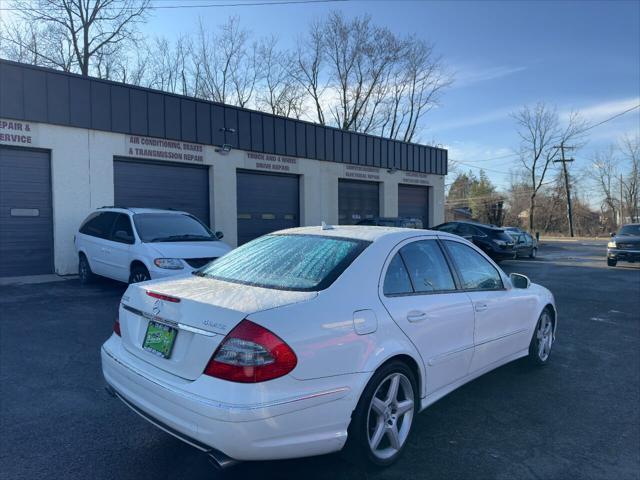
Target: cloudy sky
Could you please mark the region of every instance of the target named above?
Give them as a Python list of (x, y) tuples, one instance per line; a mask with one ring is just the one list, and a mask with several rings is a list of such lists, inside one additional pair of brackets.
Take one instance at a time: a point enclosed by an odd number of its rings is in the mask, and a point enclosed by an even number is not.
[[(556, 106), (563, 119), (574, 109), (580, 110), (587, 121), (595, 123), (640, 103), (640, 2), (636, 1), (496, 1), (453, 2), (388, 0), (372, 1), (360, 0), (315, 4), (212, 7), (199, 6), (216, 2), (200, 0), (184, 0), (184, 5), (194, 5), (200, 8), (156, 9), (146, 28), (147, 33), (170, 36), (196, 28), (198, 15), (211, 25), (223, 23), (230, 15), (238, 15), (244, 25), (258, 36), (278, 34), (283, 46), (292, 46), (311, 20), (337, 8), (348, 15), (370, 14), (377, 24), (386, 26), (398, 33), (414, 33), (433, 42), (455, 76), (456, 82), (443, 96), (442, 105), (426, 116), (421, 141), (443, 144), (449, 148), (451, 158), (465, 163), (459, 167), (476, 170), (483, 166), (499, 186), (505, 186), (511, 170), (518, 165), (515, 157), (503, 158), (517, 149), (518, 141), (510, 114), (524, 105), (543, 101)], [(594, 150), (616, 141), (621, 135), (640, 133), (640, 108), (592, 130), (589, 143), (575, 154), (577, 170), (586, 165)], [(155, 6), (176, 4), (168, 0), (155, 0)], [(230, 0), (222, 3), (242, 3)]]

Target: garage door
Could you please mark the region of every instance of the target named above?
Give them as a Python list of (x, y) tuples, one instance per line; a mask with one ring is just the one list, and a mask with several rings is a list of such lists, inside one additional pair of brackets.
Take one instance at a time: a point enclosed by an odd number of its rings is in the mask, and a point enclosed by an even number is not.
[(398, 208), (400, 217), (409, 217), (422, 219), (424, 229), (429, 228), (429, 219), (428, 215), (429, 209), (429, 187), (409, 185), (398, 185)]
[(52, 220), (51, 178), (49, 154), (44, 152), (0, 147), (0, 277), (54, 273)]
[(209, 207), (209, 170), (207, 166), (193, 165), (187, 165), (165, 162), (136, 161), (125, 159), (114, 159), (114, 201), (116, 206), (171, 209), (186, 211), (197, 217), (206, 224), (210, 224)]
[(294, 175), (267, 174), (243, 171), (237, 171), (237, 211), (238, 233), (238, 246), (260, 236), (277, 230), (299, 226), (299, 177)]
[(339, 180), (339, 224), (354, 224), (363, 219), (379, 217), (379, 184), (375, 182), (370, 182), (346, 180)]

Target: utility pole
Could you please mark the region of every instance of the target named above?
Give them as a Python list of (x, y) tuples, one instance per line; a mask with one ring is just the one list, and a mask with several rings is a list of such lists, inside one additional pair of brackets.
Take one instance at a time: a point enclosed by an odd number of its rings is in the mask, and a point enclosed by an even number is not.
[(624, 211), (624, 207), (623, 186), (623, 176), (621, 173), (620, 178), (620, 207), (619, 211), (620, 213), (620, 217), (619, 226), (621, 227), (624, 223), (624, 214), (623, 216)]
[(567, 199), (567, 209), (569, 228), (571, 237), (574, 237), (573, 217), (572, 210), (572, 206), (570, 189), (569, 176), (566, 164), (569, 162), (573, 162), (575, 160), (572, 158), (565, 158), (565, 150), (571, 150), (577, 148), (573, 146), (565, 146), (563, 141), (559, 146), (554, 146), (554, 148), (561, 150), (561, 160), (554, 160), (554, 163), (562, 163), (563, 171), (564, 175), (565, 187)]

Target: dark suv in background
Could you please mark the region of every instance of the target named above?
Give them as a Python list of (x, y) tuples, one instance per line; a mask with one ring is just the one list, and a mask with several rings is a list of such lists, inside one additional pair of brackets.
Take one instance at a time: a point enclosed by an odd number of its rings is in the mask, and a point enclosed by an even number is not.
[(497, 261), (505, 259), (514, 259), (516, 255), (513, 238), (502, 229), (491, 225), (487, 225), (475, 222), (465, 221), (454, 221), (445, 223), (432, 228), (432, 230), (442, 231), (458, 235), (472, 242), (486, 253), (492, 258)]
[(640, 261), (640, 224), (635, 224), (629, 224), (622, 226), (617, 234), (611, 233), (612, 237), (607, 246), (607, 264), (615, 267), (618, 261), (626, 261), (631, 262)]

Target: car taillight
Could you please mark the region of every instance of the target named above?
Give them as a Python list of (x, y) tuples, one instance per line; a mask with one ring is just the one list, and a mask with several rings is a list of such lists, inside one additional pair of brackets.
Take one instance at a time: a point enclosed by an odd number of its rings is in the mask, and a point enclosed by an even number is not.
[(235, 382), (246, 383), (255, 383), (274, 379), (285, 375), (294, 369), (297, 363), (297, 357), (291, 348), (280, 338), (265, 328), (245, 319), (238, 324), (225, 338), (214, 353), (205, 369), (204, 374), (214, 377)]
[(116, 317), (113, 327), (113, 330), (116, 335), (121, 336), (121, 332), (119, 319), (120, 318)]

